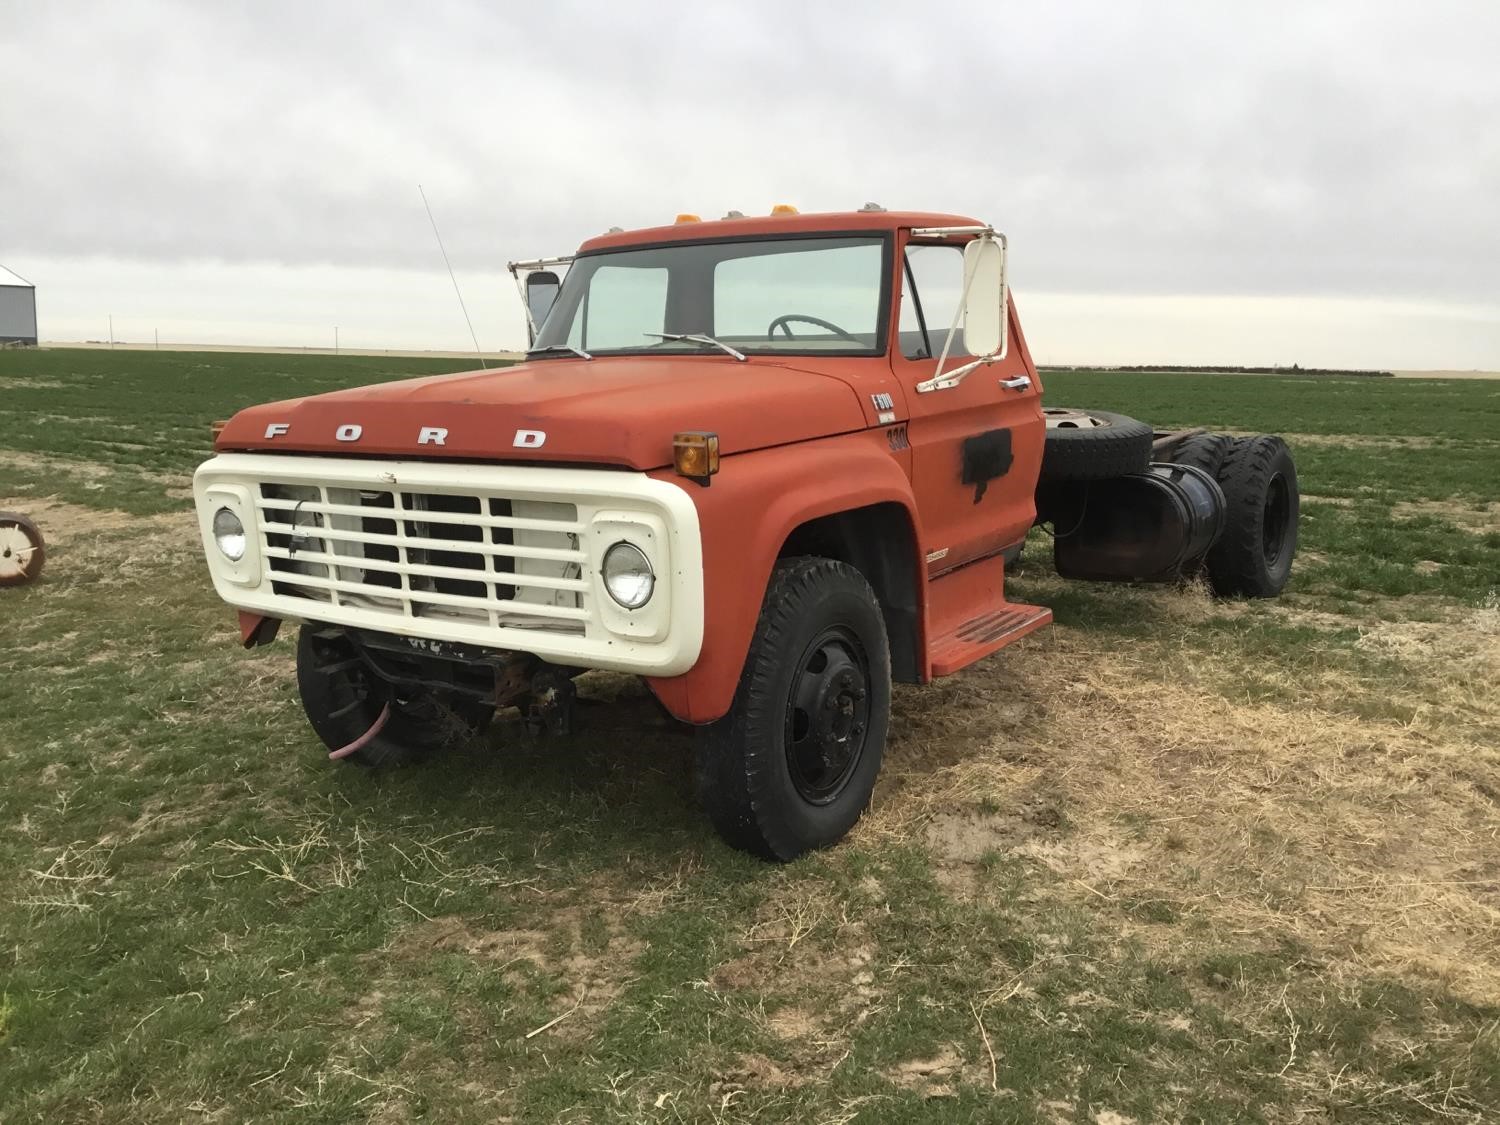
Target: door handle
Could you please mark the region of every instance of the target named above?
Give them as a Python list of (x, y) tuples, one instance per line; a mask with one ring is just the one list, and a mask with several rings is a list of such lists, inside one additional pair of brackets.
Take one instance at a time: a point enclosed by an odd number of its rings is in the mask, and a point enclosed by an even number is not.
[(1024, 390), (1030, 387), (1032, 382), (1028, 375), (1021, 375), (1013, 378), (999, 380), (999, 386), (1006, 389), (1020, 390)]

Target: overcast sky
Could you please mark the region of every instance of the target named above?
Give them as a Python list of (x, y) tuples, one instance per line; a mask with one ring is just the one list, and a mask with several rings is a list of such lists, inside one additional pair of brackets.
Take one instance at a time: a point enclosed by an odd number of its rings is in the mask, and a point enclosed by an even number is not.
[(43, 338), (103, 338), (111, 312), (120, 338), (325, 345), (337, 323), (346, 346), (459, 348), (468, 340), (416, 188), (424, 184), (486, 349), (525, 343), (517, 303), (502, 266), (510, 258), (565, 252), (606, 227), (655, 225), (686, 209), (710, 216), (791, 201), (806, 211), (853, 208), (865, 203), (976, 214), (1009, 232), (1014, 283), (1034, 350), (1043, 361), (1347, 363), (1366, 366), (1500, 368), (1500, 9), (1496, 0), (1021, 3), (598, 3), (169, 3), (129, 0), (97, 4), (0, 0), (0, 261), (36, 282)]

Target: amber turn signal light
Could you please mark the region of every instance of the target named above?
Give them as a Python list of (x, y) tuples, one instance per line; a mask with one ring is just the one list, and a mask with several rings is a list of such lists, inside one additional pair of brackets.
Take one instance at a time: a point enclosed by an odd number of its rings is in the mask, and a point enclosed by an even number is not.
[(679, 474), (692, 479), (705, 486), (710, 483), (710, 477), (719, 471), (720, 460), (719, 439), (716, 433), (701, 431), (686, 431), (677, 433), (673, 436), (674, 466)]

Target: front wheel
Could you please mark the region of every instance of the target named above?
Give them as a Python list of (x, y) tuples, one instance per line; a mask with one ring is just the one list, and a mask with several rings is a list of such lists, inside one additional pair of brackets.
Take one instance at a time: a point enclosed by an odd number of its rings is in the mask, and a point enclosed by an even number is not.
[(380, 732), (344, 760), (369, 768), (385, 768), (418, 764), (438, 751), (465, 741), (486, 727), (493, 709), (467, 700), (444, 700), (431, 691), (398, 689), (375, 674), (341, 630), (305, 624), (299, 632), (297, 655), (297, 679), (302, 706), (317, 736), (331, 752), (348, 746), (372, 729), (387, 706), (390, 714)]
[(780, 560), (773, 572), (733, 705), (727, 715), (704, 729), (698, 753), (697, 778), (701, 798), (717, 831), (730, 845), (772, 860), (788, 861), (808, 851), (835, 843), (853, 827), (869, 803), (883, 753), (891, 700), (889, 651), (883, 616), (870, 585), (855, 568), (821, 557)]

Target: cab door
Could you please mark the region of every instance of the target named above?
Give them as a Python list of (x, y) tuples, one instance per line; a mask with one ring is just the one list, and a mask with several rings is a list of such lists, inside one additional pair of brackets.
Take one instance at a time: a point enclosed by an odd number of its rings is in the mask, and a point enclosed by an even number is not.
[[(891, 348), (892, 368), (906, 395), (913, 488), (922, 525), (929, 574), (934, 575), (996, 553), (1021, 540), (1032, 525), (1045, 426), (1040, 407), (1040, 385), (1011, 306), (1007, 358), (972, 371), (956, 386), (919, 393), (916, 387), (934, 375), (962, 295), (963, 275), (962, 239), (939, 242), (907, 242), (901, 250), (898, 331)], [(962, 324), (955, 330), (944, 371), (959, 367), (972, 358), (964, 346)]]

